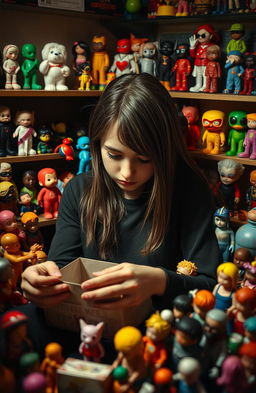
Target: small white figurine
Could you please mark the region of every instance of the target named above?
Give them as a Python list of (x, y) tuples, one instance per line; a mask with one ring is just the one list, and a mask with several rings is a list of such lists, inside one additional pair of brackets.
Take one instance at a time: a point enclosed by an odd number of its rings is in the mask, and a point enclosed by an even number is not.
[(20, 68), (19, 63), (18, 65), (17, 59), (19, 52), (18, 46), (11, 44), (4, 46), (3, 53), (3, 68), (5, 72), (6, 78), (5, 89), (13, 89), (17, 90), (21, 88), (21, 87), (17, 82), (17, 73), (19, 72)]
[(70, 72), (70, 68), (66, 64), (66, 50), (65, 46), (57, 43), (52, 42), (45, 44), (42, 50), (42, 56), (43, 60), (39, 66), (39, 70), (44, 76), (45, 90), (56, 90), (63, 91), (68, 90), (68, 86), (65, 85), (65, 78), (69, 76)]
[(104, 349), (100, 342), (102, 335), (104, 327), (104, 322), (99, 322), (97, 325), (87, 324), (81, 317), (79, 321), (80, 325), (80, 337), (82, 342), (79, 347), (79, 352), (84, 356), (84, 360), (91, 361), (100, 362), (100, 360), (104, 355)]
[(32, 147), (33, 142), (33, 138), (31, 137), (35, 137), (38, 135), (32, 127), (33, 126), (34, 116), (32, 112), (28, 111), (21, 111), (16, 114), (15, 122), (18, 126), (13, 134), (13, 138), (18, 137), (18, 154), (19, 156), (28, 155), (32, 155), (36, 154), (36, 152)]

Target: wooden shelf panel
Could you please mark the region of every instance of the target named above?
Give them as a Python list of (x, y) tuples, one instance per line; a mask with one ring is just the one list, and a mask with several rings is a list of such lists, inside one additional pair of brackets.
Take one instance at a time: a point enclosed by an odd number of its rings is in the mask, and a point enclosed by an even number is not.
[(215, 155), (207, 154), (203, 153), (202, 150), (198, 150), (194, 151), (191, 151), (192, 156), (197, 159), (202, 159), (209, 160), (218, 161), (229, 158), (240, 162), (241, 164), (249, 166), (256, 166), (256, 160), (252, 160), (244, 158), (240, 158), (236, 156), (228, 156), (225, 154), (219, 154)]
[(57, 98), (65, 97), (63, 98), (70, 97), (97, 97), (101, 95), (101, 91), (97, 90), (85, 91), (76, 90), (58, 91), (35, 90), (14, 90), (0, 89), (0, 97), (48, 97), (46, 98), (53, 97), (59, 97)]
[(43, 215), (39, 215), (39, 227), (44, 227), (52, 225), (55, 225), (56, 221), (56, 218), (48, 219), (46, 219)]
[(62, 157), (57, 153), (51, 153), (47, 154), (40, 154), (25, 156), (12, 156), (0, 157), (0, 162), (6, 162), (6, 161), (10, 163), (20, 163), (24, 162), (26, 163), (31, 162), (48, 161), (53, 160), (57, 160), (64, 159), (64, 157)]
[(181, 92), (171, 92), (170, 94), (173, 98), (178, 99), (187, 99), (208, 100), (222, 101), (239, 102), (252, 102), (256, 104), (256, 96), (239, 95), (231, 94), (217, 94), (201, 93)]

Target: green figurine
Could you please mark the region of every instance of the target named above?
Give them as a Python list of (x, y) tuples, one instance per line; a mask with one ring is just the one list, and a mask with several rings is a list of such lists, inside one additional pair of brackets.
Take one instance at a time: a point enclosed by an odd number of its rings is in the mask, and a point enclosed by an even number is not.
[(236, 24), (232, 24), (230, 29), (229, 30), (231, 34), (232, 39), (229, 41), (226, 50), (228, 55), (231, 51), (236, 50), (240, 51), (243, 55), (247, 50), (245, 42), (243, 39), (240, 38), (244, 35), (244, 27), (243, 25), (239, 23), (234, 23)]
[(229, 113), (228, 120), (229, 126), (232, 127), (229, 131), (228, 136), (228, 144), (231, 148), (226, 153), (227, 156), (235, 156), (244, 151), (244, 147), (243, 144), (247, 129), (247, 121), (246, 114), (248, 114), (244, 111), (240, 111), (236, 110), (238, 111), (233, 111)]
[(29, 43), (22, 45), (22, 55), (25, 59), (23, 63), (22, 64), (21, 68), (24, 78), (23, 90), (24, 89), (28, 89), (39, 90), (43, 87), (41, 85), (37, 84), (37, 77), (36, 73), (39, 67), (39, 61), (36, 57), (36, 48), (34, 44)]

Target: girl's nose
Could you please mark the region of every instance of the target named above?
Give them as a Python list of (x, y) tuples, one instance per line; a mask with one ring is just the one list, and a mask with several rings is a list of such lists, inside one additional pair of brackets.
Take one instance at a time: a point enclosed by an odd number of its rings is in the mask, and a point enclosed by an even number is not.
[(131, 178), (135, 171), (135, 167), (134, 166), (130, 160), (124, 160), (123, 164), (122, 162), (121, 172), (122, 176), (127, 180), (131, 179)]

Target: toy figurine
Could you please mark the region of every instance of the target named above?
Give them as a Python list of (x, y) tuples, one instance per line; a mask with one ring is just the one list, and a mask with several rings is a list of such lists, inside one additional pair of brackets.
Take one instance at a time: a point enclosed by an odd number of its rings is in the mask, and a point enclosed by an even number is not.
[(42, 126), (38, 131), (38, 136), (40, 141), (38, 142), (37, 147), (37, 154), (43, 154), (52, 153), (53, 151), (53, 149), (51, 145), (52, 140), (53, 132), (51, 128), (46, 126)]
[(191, 15), (207, 15), (210, 13), (212, 6), (212, 1), (210, 0), (193, 0), (192, 3), (192, 10)]
[(206, 148), (202, 149), (205, 154), (219, 154), (221, 149), (224, 145), (225, 141), (224, 124), (224, 120), (225, 116), (224, 112), (217, 110), (210, 110), (203, 113), (202, 119), (202, 124), (205, 129), (202, 138), (202, 143), (206, 143)]
[(137, 38), (132, 34), (130, 34), (131, 48), (132, 54), (133, 52), (134, 59), (136, 66), (136, 73), (138, 74), (140, 73), (139, 66), (139, 62), (140, 56), (141, 58), (140, 51), (141, 45), (149, 41), (149, 39), (147, 38)]
[(244, 278), (241, 283), (241, 287), (247, 287), (256, 290), (256, 261), (249, 263), (251, 262), (244, 263), (243, 268), (245, 269), (245, 273)]
[(80, 337), (82, 342), (79, 347), (79, 351), (83, 356), (84, 360), (97, 362), (99, 363), (101, 358), (105, 355), (104, 349), (100, 342), (102, 335), (104, 327), (104, 322), (101, 322), (96, 325), (88, 324), (82, 319), (80, 317), (79, 321), (80, 325)]
[(21, 216), (26, 212), (32, 212), (37, 213), (38, 207), (39, 206), (33, 203), (32, 204), (32, 199), (31, 195), (27, 192), (21, 192), (20, 195), (19, 203), (20, 207), (20, 216)]
[(207, 48), (206, 54), (207, 58), (209, 61), (206, 66), (205, 72), (206, 80), (206, 86), (204, 90), (204, 92), (209, 93), (217, 93), (218, 91), (218, 81), (221, 77), (221, 70), (220, 65), (218, 59), (220, 58), (221, 54), (220, 47), (217, 45), (212, 45)]
[[(122, 366), (116, 366), (118, 367), (114, 368), (112, 373), (113, 379), (112, 393), (122, 393), (123, 391), (123, 386), (127, 384), (129, 374), (128, 373), (128, 369)], [(127, 393), (134, 393), (134, 390), (132, 389), (128, 389)]]
[(188, 79), (191, 72), (191, 64), (189, 58), (188, 60), (189, 52), (189, 48), (188, 44), (184, 43), (180, 43), (182, 44), (178, 44), (175, 50), (175, 54), (177, 59), (171, 71), (176, 73), (176, 79), (175, 86), (172, 87), (171, 90), (184, 91), (188, 91)]
[(29, 43), (22, 45), (22, 50), (21, 50), (23, 58), (25, 59), (21, 66), (22, 74), (23, 72), (24, 80), (23, 89), (28, 89), (39, 90), (43, 87), (37, 83), (37, 71), (39, 68), (39, 61), (36, 57), (36, 48), (34, 44)]
[(89, 171), (90, 167), (91, 160), (90, 149), (90, 141), (88, 137), (86, 136), (82, 136), (78, 138), (77, 141), (76, 149), (80, 150), (79, 155), (79, 168), (77, 174), (77, 175), (85, 172)]
[(233, 259), (233, 263), (237, 266), (239, 274), (238, 281), (238, 286), (239, 286), (244, 277), (245, 271), (243, 267), (244, 264), (251, 261), (252, 258), (248, 249), (243, 247), (240, 247), (235, 250)]
[[(142, 384), (142, 389), (138, 392), (141, 393), (162, 393), (166, 392), (171, 393), (176, 393), (177, 391), (176, 387), (174, 386), (173, 385), (173, 374), (172, 372), (169, 368), (163, 367), (156, 370), (155, 371), (153, 375), (153, 380), (154, 386), (151, 385), (151, 390), (149, 386), (148, 388), (148, 384), (146, 381), (143, 386)], [(144, 390), (142, 390), (145, 384), (147, 384)]]
[(21, 220), (21, 221), (26, 237), (26, 249), (28, 250), (35, 244), (40, 245), (42, 250), (43, 249), (44, 243), (43, 237), (41, 232), (39, 228), (39, 218), (36, 213), (30, 212), (26, 212), (22, 215)]
[(241, 346), (239, 350), (239, 354), (241, 361), (242, 365), (243, 365), (248, 385), (248, 391), (254, 391), (256, 387), (256, 342), (248, 342), (250, 343), (245, 343)]
[(178, 274), (182, 274), (190, 276), (194, 276), (197, 275), (197, 268), (196, 264), (190, 261), (184, 260), (177, 264), (176, 273)]
[(244, 152), (240, 153), (238, 156), (242, 158), (249, 158), (253, 160), (256, 159), (256, 113), (251, 113), (246, 115), (248, 128), (243, 144), (245, 148)]
[(196, 150), (198, 141), (200, 137), (200, 128), (198, 124), (197, 123), (199, 119), (199, 112), (197, 107), (193, 106), (187, 106), (183, 105), (182, 112), (186, 118), (188, 123), (187, 144), (188, 149), (191, 150)]
[(256, 56), (254, 55), (247, 55), (245, 59), (245, 63), (246, 67), (243, 76), (243, 90), (238, 94), (245, 95), (251, 95), (253, 88), (253, 82), (256, 76)]
[(213, 308), (214, 308), (215, 302), (215, 297), (211, 291), (207, 290), (199, 290), (194, 294), (193, 299), (192, 306), (194, 311), (192, 314), (192, 318), (196, 319), (203, 326), (205, 322), (206, 313)]
[(140, 389), (139, 388), (145, 379), (147, 375), (147, 371), (146, 366), (143, 355), (143, 340), (141, 332), (137, 328), (130, 326), (125, 326), (117, 331), (114, 337), (114, 345), (116, 350), (118, 354), (116, 359), (112, 365), (113, 369), (120, 365), (128, 369), (128, 380), (126, 384), (122, 386), (122, 391), (126, 392), (136, 384), (136, 389)]
[(38, 204), (37, 200), (37, 196), (38, 192), (36, 188), (35, 189), (36, 179), (37, 177), (35, 172), (32, 170), (28, 170), (24, 172), (22, 176), (23, 187), (21, 188), (21, 192), (27, 192), (31, 195), (32, 199), (31, 202), (37, 204)]
[(106, 50), (106, 37), (103, 35), (95, 35), (92, 40), (92, 78), (93, 78), (92, 82), (95, 89), (104, 90), (106, 85), (106, 76), (109, 66), (109, 56)]
[(20, 280), (23, 269), (23, 265), (25, 262), (29, 262), (32, 264), (36, 263), (37, 259), (36, 251), (32, 251), (26, 252), (21, 250), (21, 245), (17, 236), (11, 233), (7, 233), (2, 236), (0, 241), (2, 246), (4, 250), (4, 257), (11, 262), (14, 274), (11, 280), (13, 287), (16, 288), (19, 280)]
[(3, 210), (1, 211), (0, 212), (0, 239), (3, 234), (8, 233), (12, 233), (18, 236), (20, 242), (23, 244), (25, 243), (26, 236), (24, 231), (20, 228), (17, 220), (14, 213), (12, 211), (8, 210)]
[(199, 379), (201, 373), (201, 369), (200, 362), (196, 359), (192, 357), (185, 357), (179, 361), (177, 368), (179, 373), (175, 375), (175, 378), (178, 382), (178, 392), (184, 392), (191, 393), (195, 392), (206, 393), (206, 391), (203, 386)]
[(182, 16), (188, 16), (189, 14), (189, 1), (185, 0), (179, 0), (178, 3), (176, 15), (177, 17)]
[(65, 171), (61, 173), (58, 179), (57, 187), (58, 187), (62, 195), (65, 187), (70, 180), (75, 176), (73, 172), (69, 171)]
[(232, 93), (235, 94), (239, 94), (241, 90), (241, 82), (242, 76), (244, 72), (244, 68), (241, 64), (242, 60), (242, 54), (241, 52), (236, 50), (231, 50), (233, 51), (230, 51), (227, 57), (226, 63), (224, 67), (228, 70), (226, 82), (226, 87), (223, 91), (223, 93), (228, 94)]
[(0, 157), (5, 157), (3, 156), (9, 155), (13, 156), (17, 154), (17, 149), (14, 145), (14, 141), (12, 137), (15, 127), (13, 123), (11, 121), (11, 114), (10, 109), (6, 106), (0, 106)]
[(244, 323), (246, 319), (250, 317), (255, 316), (256, 308), (256, 291), (247, 287), (244, 287), (237, 290), (234, 294), (234, 300), (233, 305), (229, 308), (228, 312), (228, 316), (232, 321), (232, 331), (240, 334), (244, 337)]
[(240, 0), (229, 0), (228, 5), (228, 12), (233, 13), (237, 13), (239, 11), (240, 7)]
[(254, 170), (250, 172), (250, 184), (251, 184), (246, 193), (246, 199), (247, 209), (248, 211), (255, 207), (256, 207), (256, 170)]
[(22, 388), (24, 393), (42, 393), (46, 392), (47, 381), (45, 376), (42, 373), (38, 372), (32, 372), (23, 378), (22, 383)]
[(256, 316), (252, 316), (252, 317), (247, 318), (245, 322), (244, 323), (245, 335), (244, 342), (248, 342), (253, 341), (251, 342), (256, 342)]
[(172, 62), (171, 56), (173, 52), (173, 43), (170, 41), (165, 40), (167, 41), (161, 41), (160, 44), (159, 50), (160, 56), (157, 62), (157, 76), (159, 80), (165, 87), (169, 92), (171, 90), (170, 83), (172, 66), (173, 60)]
[(214, 6), (212, 12), (213, 15), (222, 15), (226, 13), (227, 11), (227, 1), (229, 0), (215, 0), (214, 2)]
[(192, 92), (196, 92), (203, 91), (206, 87), (206, 81), (205, 68), (209, 61), (207, 58), (206, 52), (208, 47), (218, 42), (218, 36), (217, 34), (211, 25), (206, 24), (199, 27), (194, 31), (194, 35), (189, 39), (190, 45), (190, 55), (194, 60), (194, 67), (192, 75), (196, 78), (196, 85), (188, 89)]
[(18, 212), (17, 197), (14, 185), (10, 182), (6, 181), (2, 181), (1, 183), (0, 181), (0, 211), (3, 210), (10, 210), (17, 216), (18, 216)]
[(136, 73), (136, 66), (133, 55), (130, 53), (131, 49), (131, 43), (129, 39), (121, 39), (117, 41), (117, 53), (114, 58), (114, 61), (109, 71), (111, 72), (115, 72), (116, 77), (118, 77), (124, 74), (135, 73)]
[(14, 186), (16, 197), (18, 200), (18, 190), (16, 185), (13, 181), (12, 179), (13, 177), (13, 173), (11, 164), (7, 162), (0, 162), (0, 182), (5, 181), (9, 182), (10, 183)]
[(230, 227), (230, 222), (229, 209), (223, 207), (216, 210), (214, 214), (215, 233), (218, 243), (224, 262), (228, 262), (233, 254), (235, 245), (234, 238), (234, 231)]
[(149, 0), (147, 6), (147, 18), (151, 19), (155, 19), (157, 14), (157, 10), (159, 2), (158, 0)]
[(67, 160), (74, 160), (74, 151), (72, 145), (73, 139), (69, 137), (63, 139), (61, 144), (55, 147), (54, 152), (54, 153), (58, 153)]
[(157, 369), (163, 366), (167, 359), (167, 350), (164, 341), (170, 333), (171, 329), (171, 324), (168, 320), (164, 319), (164, 314), (157, 312), (150, 316), (150, 318), (146, 320), (146, 334), (143, 338), (144, 346), (144, 359), (148, 367), (152, 369)]
[(237, 230), (235, 236), (235, 240), (236, 248), (243, 247), (244, 247), (249, 251), (250, 255), (250, 259), (253, 260), (256, 255), (256, 246), (255, 242), (256, 234), (256, 208), (251, 208), (253, 209), (249, 210), (247, 215), (248, 221), (246, 224), (240, 226)]
[(5, 89), (12, 89), (17, 90), (21, 88), (21, 87), (17, 82), (17, 75), (20, 69), (20, 67), (17, 61), (19, 50), (17, 46), (12, 44), (11, 44), (4, 46), (3, 53), (3, 69), (5, 72), (6, 78)]
[(157, 48), (154, 42), (147, 42), (143, 44), (142, 44), (140, 48), (140, 60), (139, 58), (140, 71), (141, 73), (145, 72), (151, 74), (151, 75), (156, 76), (156, 66)]
[(28, 374), (41, 371), (40, 370), (40, 355), (36, 352), (29, 352), (22, 355), (19, 360), (20, 371), (22, 376), (28, 375)]
[(157, 11), (156, 15), (157, 17), (170, 16), (175, 16), (176, 11), (174, 5), (173, 6), (173, 1), (165, 0), (160, 0), (157, 5)]
[(182, 294), (175, 297), (173, 301), (173, 315), (175, 319), (175, 323), (176, 323), (184, 316), (189, 316), (191, 315), (193, 311), (192, 302), (192, 297), (186, 294)]
[(38, 178), (39, 184), (43, 187), (40, 191), (37, 198), (39, 206), (44, 207), (44, 217), (49, 219), (54, 217), (55, 219), (58, 215), (58, 208), (61, 196), (60, 190), (56, 187), (57, 183), (57, 175), (55, 170), (51, 168), (43, 168), (38, 173)]
[(231, 51), (238, 51), (242, 54), (244, 54), (245, 53), (247, 48), (246, 47), (245, 41), (242, 39), (241, 38), (244, 34), (244, 27), (243, 25), (239, 23), (235, 23), (234, 25), (233, 23), (229, 30), (231, 34), (232, 39), (229, 41), (226, 49), (227, 55), (229, 55)]
[(215, 308), (221, 310), (226, 311), (232, 304), (232, 298), (233, 294), (237, 288), (238, 280), (238, 268), (234, 263), (230, 262), (226, 262), (219, 265), (217, 269), (217, 276), (218, 284), (216, 284), (213, 290), (213, 295), (214, 293), (216, 299)]
[(243, 366), (239, 357), (234, 355), (229, 355), (223, 362), (221, 370), (221, 376), (217, 379), (216, 383), (224, 388), (226, 393), (239, 393), (247, 391), (248, 385), (246, 379), (245, 371)]
[(57, 373), (57, 369), (64, 363), (64, 359), (62, 355), (62, 349), (61, 345), (55, 342), (50, 342), (52, 343), (47, 344), (45, 348), (45, 357), (41, 365), (41, 372), (46, 376), (47, 384), (46, 393), (56, 393), (57, 391), (57, 379), (56, 375)]
[(80, 84), (78, 90), (83, 90), (90, 91), (90, 87), (92, 79), (93, 79), (91, 75), (91, 67), (89, 63), (87, 62), (80, 67), (81, 73), (79, 77), (78, 77)]
[(247, 126), (246, 112), (242, 111), (231, 111), (229, 114), (228, 119), (228, 123), (230, 127), (233, 127), (229, 130), (228, 137), (228, 146), (230, 146), (230, 148), (226, 153), (227, 156), (232, 156), (239, 155), (242, 151), (243, 153), (243, 145), (244, 139), (246, 134)]
[(45, 90), (56, 90), (63, 91), (68, 90), (68, 86), (65, 85), (65, 78), (69, 76), (70, 72), (70, 68), (66, 64), (66, 50), (65, 46), (57, 43), (52, 42), (44, 45), (42, 52), (42, 57), (43, 61), (41, 63), (39, 67), (40, 72), (44, 75)]
[(36, 137), (38, 135), (32, 127), (34, 122), (34, 116), (33, 112), (27, 111), (20, 111), (16, 113), (15, 122), (18, 127), (15, 130), (14, 135), (13, 133), (13, 138), (18, 137), (18, 154), (19, 156), (28, 155), (32, 155), (36, 154), (36, 151), (32, 148), (33, 142), (33, 141), (32, 137)]
[(80, 40), (73, 43), (72, 50), (73, 59), (74, 59), (72, 67), (75, 72), (76, 77), (81, 75), (81, 69), (85, 63), (89, 63), (90, 61), (90, 48), (88, 44), (85, 42)]
[(220, 178), (220, 182), (217, 183), (216, 187), (215, 192), (218, 191), (222, 196), (222, 202), (224, 202), (226, 208), (230, 210), (230, 215), (233, 215), (233, 211), (240, 201), (241, 193), (237, 183), (238, 179), (242, 176), (245, 168), (242, 164), (232, 159), (225, 159), (218, 162), (218, 170)]

